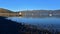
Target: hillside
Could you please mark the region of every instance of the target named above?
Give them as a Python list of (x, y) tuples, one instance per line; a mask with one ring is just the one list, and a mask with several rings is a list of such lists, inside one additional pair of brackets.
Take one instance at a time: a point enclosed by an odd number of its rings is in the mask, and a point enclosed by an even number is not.
[(12, 13), (13, 11), (7, 9), (1, 8), (0, 9), (0, 13)]
[(0, 9), (0, 16), (1, 16), (7, 17), (18, 16), (18, 13), (7, 9), (1, 8)]

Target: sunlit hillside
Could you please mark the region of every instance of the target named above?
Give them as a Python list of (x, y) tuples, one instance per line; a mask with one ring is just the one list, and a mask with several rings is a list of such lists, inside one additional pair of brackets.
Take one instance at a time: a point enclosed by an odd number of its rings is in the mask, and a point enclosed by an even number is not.
[(13, 11), (7, 9), (1, 8), (0, 9), (0, 13), (12, 13)]

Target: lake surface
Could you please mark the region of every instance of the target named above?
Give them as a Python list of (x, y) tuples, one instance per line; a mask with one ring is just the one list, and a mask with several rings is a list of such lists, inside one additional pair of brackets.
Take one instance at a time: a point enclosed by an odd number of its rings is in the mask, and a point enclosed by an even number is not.
[(44, 18), (26, 18), (14, 17), (11, 17), (7, 18), (13, 21), (15, 21), (19, 23), (21, 22), (22, 23), (35, 25), (39, 27), (48, 28), (56, 29), (60, 31), (60, 18), (56, 17), (58, 18), (54, 17), (50, 17)]

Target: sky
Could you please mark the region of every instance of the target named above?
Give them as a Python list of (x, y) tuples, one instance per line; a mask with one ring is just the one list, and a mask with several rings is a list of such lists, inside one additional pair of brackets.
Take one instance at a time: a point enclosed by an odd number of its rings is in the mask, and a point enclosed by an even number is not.
[(17, 11), (26, 10), (53, 10), (60, 9), (60, 0), (0, 0), (0, 8), (3, 8), (8, 9), (13, 11)]

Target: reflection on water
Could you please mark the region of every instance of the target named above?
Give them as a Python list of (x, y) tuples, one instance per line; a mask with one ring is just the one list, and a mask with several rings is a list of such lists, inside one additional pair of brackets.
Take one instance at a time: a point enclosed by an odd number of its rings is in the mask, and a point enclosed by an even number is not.
[(23, 23), (28, 24), (36, 25), (40, 27), (47, 28), (59, 29), (60, 31), (60, 18), (51, 17), (47, 18), (26, 18), (14, 17), (10, 17), (7, 19), (11, 19), (11, 20)]
[(14, 17), (10, 17), (7, 19), (10, 19), (14, 21), (21, 22), (29, 23), (36, 24), (34, 23), (38, 24), (42, 23), (43, 24), (59, 24), (60, 20), (60, 18), (55, 18), (53, 17), (49, 18), (51, 17), (47, 18), (26, 18)]

